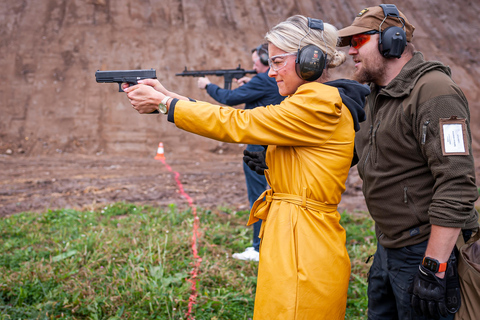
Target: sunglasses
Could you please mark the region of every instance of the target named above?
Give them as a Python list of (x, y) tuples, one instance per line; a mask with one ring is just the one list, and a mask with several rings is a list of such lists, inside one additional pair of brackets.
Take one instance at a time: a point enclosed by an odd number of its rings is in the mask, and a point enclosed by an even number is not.
[(366, 33), (358, 34), (354, 35), (351, 37), (350, 46), (358, 50), (360, 48), (366, 43), (370, 40), (372, 34), (378, 33), (378, 31), (370, 31)]

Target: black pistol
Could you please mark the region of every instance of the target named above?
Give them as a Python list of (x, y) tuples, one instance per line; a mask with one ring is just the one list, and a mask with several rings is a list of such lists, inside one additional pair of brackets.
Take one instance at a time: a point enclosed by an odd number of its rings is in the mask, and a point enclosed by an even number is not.
[(103, 71), (97, 70), (95, 74), (97, 83), (118, 83), (119, 87), (119, 92), (123, 92), (121, 85), (123, 83), (128, 83), (129, 85), (133, 85), (138, 84), (137, 80), (148, 79), (156, 79), (156, 69), (142, 69), (140, 70), (125, 70)]

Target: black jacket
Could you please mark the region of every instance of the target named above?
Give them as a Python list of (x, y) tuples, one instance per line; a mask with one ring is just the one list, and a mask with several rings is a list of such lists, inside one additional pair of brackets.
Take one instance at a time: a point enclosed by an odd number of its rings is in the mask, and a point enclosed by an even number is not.
[(210, 96), (218, 102), (229, 106), (233, 106), (245, 103), (245, 109), (252, 109), (260, 106), (275, 105), (279, 104), (285, 98), (279, 94), (278, 87), (274, 78), (270, 78), (267, 72), (256, 75), (247, 83), (233, 90), (223, 89), (214, 84), (209, 84), (207, 87), (207, 91)]

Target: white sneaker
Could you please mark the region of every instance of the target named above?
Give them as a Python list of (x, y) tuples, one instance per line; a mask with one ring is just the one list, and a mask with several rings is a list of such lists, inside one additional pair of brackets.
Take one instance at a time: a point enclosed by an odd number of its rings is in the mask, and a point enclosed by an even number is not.
[(254, 247), (248, 247), (244, 252), (240, 253), (234, 253), (232, 256), (233, 258), (241, 260), (256, 261), (258, 262), (259, 260), (259, 252), (254, 249)]

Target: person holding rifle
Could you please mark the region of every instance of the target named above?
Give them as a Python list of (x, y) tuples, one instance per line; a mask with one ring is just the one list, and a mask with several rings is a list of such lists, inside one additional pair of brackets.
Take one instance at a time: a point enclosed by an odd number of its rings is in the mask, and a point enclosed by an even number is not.
[(249, 225), (262, 218), (260, 255), (254, 313), (254, 320), (275, 319), (311, 319), (344, 320), (350, 272), (350, 262), (345, 245), (346, 235), (340, 223), (340, 215), (337, 210), (343, 192), (353, 156), (355, 132), (365, 117), (363, 108), (366, 95), (370, 92), (368, 87), (351, 80), (329, 81), (329, 69), (341, 65), (346, 59), (346, 55), (336, 49), (338, 39), (336, 27), (321, 20), (296, 15), (273, 27), (266, 35), (269, 54), (269, 76), (275, 79), (281, 95), (286, 97), (280, 104), (245, 110), (236, 109), (193, 100), (167, 90), (158, 80), (148, 79), (133, 87), (123, 86), (134, 109), (143, 114), (158, 110), (179, 128), (193, 133), (224, 142), (268, 145), (266, 159), (268, 166), (265, 175), (271, 189), (265, 191), (254, 204), (250, 214)]
[[(200, 89), (205, 89), (210, 96), (218, 102), (230, 106), (245, 104), (245, 110), (268, 105), (277, 105), (285, 98), (279, 94), (278, 88), (275, 79), (268, 76), (268, 44), (262, 44), (252, 50), (253, 69), (258, 73), (252, 78), (246, 76), (239, 79), (235, 79), (240, 86), (232, 90), (220, 88), (217, 84), (212, 84), (207, 77), (200, 77), (197, 82)], [(249, 169), (247, 165), (243, 162), (243, 168), (246, 182), (248, 199), (251, 208), (259, 196), (267, 189), (268, 185), (265, 177)], [(236, 259), (244, 260), (259, 261), (259, 256), (260, 238), (258, 238), (261, 227), (262, 221), (260, 220), (253, 224), (253, 239), (251, 247), (247, 247), (245, 251), (241, 253), (235, 253), (231, 256)], [(265, 147), (258, 145), (248, 144), (246, 148), (249, 152), (253, 152), (262, 151)]]

